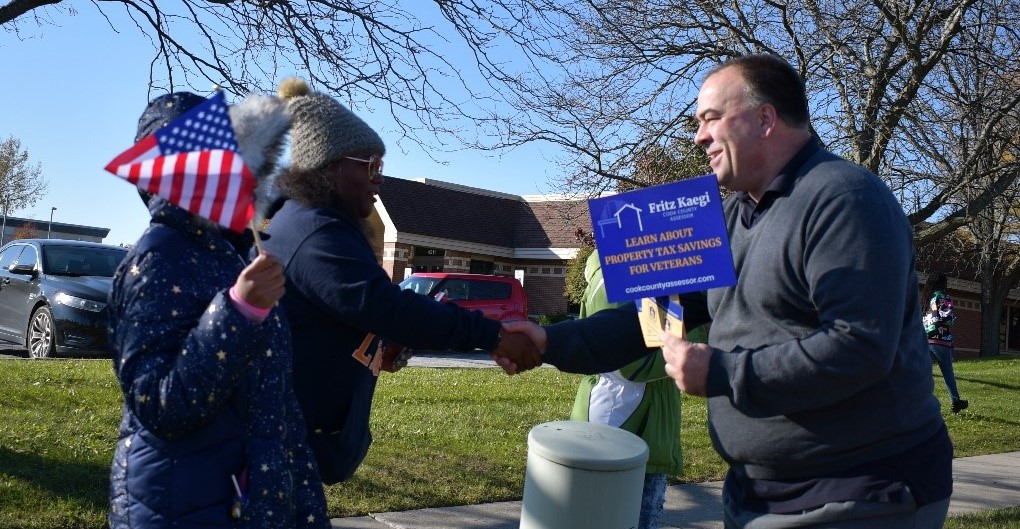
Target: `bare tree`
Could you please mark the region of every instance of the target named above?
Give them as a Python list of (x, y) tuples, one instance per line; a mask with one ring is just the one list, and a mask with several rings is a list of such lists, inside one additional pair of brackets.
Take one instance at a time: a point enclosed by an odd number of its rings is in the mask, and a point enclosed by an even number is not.
[[(899, 173), (903, 178), (905, 195), (917, 198), (929, 193), (943, 195), (926, 203), (944, 203), (949, 213), (943, 217), (942, 226), (962, 226), (956, 233), (963, 234), (981, 285), (981, 355), (997, 354), (1000, 348), (1000, 321), (1005, 300), (1020, 279), (1020, 173), (1017, 157), (1020, 153), (1020, 108), (1017, 104), (1020, 91), (1020, 71), (1014, 60), (988, 52), (1002, 48), (1005, 41), (1011, 48), (1017, 44), (1016, 34), (982, 21), (1003, 19), (1001, 9), (1013, 9), (1017, 7), (988, 2), (976, 4), (967, 16), (973, 23), (965, 23), (952, 53), (942, 61), (932, 75), (942, 80), (938, 85), (942, 93), (932, 100), (942, 104), (911, 115), (939, 116), (904, 129), (902, 141), (911, 151), (925, 153), (914, 167)], [(922, 199), (914, 218), (924, 218), (926, 200)], [(930, 164), (927, 170), (919, 171), (924, 160)], [(950, 243), (951, 237), (942, 237), (940, 243)]]
[[(985, 146), (977, 146), (984, 154), (975, 164), (981, 176), (960, 192), (964, 197), (977, 195), (994, 184), (995, 170), (1005, 170), (1013, 173), (1014, 183), (995, 196), (991, 203), (973, 216), (966, 228), (972, 235), (975, 258), (979, 271), (981, 287), (981, 355), (994, 355), (1000, 352), (1000, 324), (1005, 301), (1009, 294), (1020, 282), (1020, 198), (1020, 183), (1016, 179), (1019, 169), (1013, 164), (1020, 152), (1020, 121), (1017, 112), (1009, 119), (1002, 120), (996, 129), (1002, 134)], [(967, 134), (981, 119), (974, 119), (972, 112), (970, 127), (962, 126), (961, 147), (970, 146), (966, 140), (974, 134)], [(987, 94), (986, 102), (996, 99), (996, 94)], [(1012, 91), (1020, 90), (1020, 83), (1013, 83)], [(980, 115), (981, 103), (973, 112)]]
[(6, 217), (10, 212), (30, 207), (38, 202), (46, 192), (49, 183), (42, 176), (39, 164), (32, 165), (29, 160), (29, 153), (21, 149), (21, 143), (17, 138), (10, 136), (0, 142), (0, 212)]
[[(575, 189), (607, 188), (606, 180), (633, 181), (634, 162), (651, 144), (666, 147), (692, 138), (682, 126), (691, 113), (700, 74), (726, 58), (749, 53), (773, 53), (786, 58), (798, 68), (808, 87), (817, 135), (828, 148), (882, 175), (901, 198), (922, 243), (939, 238), (961, 226), (1015, 181), (1014, 161), (1000, 160), (997, 167), (984, 167), (983, 190), (960, 203), (960, 189), (972, 188), (979, 175), (975, 162), (949, 165), (942, 155), (956, 144), (955, 116), (944, 112), (961, 104), (952, 61), (962, 53), (982, 58), (989, 79), (1010, 75), (1020, 47), (1015, 28), (1020, 27), (1020, 3), (1016, 0), (852, 0), (844, 2), (751, 0), (738, 2), (650, 0), (519, 0), (513, 8), (502, 5), (481, 7), (457, 23), (470, 41), (491, 50), (501, 41), (520, 48), (529, 61), (499, 62), (497, 58), (480, 54), (483, 72), (515, 112), (487, 116), (491, 147), (546, 141), (565, 147), (573, 171), (565, 185)], [(996, 123), (1020, 104), (1020, 91), (1012, 91), (981, 117), (987, 121), (974, 142), (988, 143)]]
[(152, 44), (149, 92), (159, 92), (215, 84), (234, 94), (274, 90), (282, 76), (296, 73), (306, 78), (315, 89), (332, 93), (354, 107), (385, 105), (406, 138), (434, 148), (425, 151), (432, 154), (438, 148), (463, 148), (446, 142), (468, 129), (461, 120), (474, 118), (488, 99), (473, 87), (488, 89), (482, 81), (475, 82), (466, 71), (479, 78), (473, 64), (461, 64), (447, 56), (454, 44), (469, 50), (440, 14), (440, 9), (470, 9), (459, 1), (441, 0), (431, 3), (402, 3), (397, 0), (316, 0), (306, 1), (262, 0), (183, 0), (176, 2), (117, 0), (94, 0), (90, 2), (11, 0), (0, 7), (0, 29), (24, 38), (45, 33), (49, 25), (73, 22), (73, 16), (83, 9), (95, 9), (116, 33), (134, 33)]
[[(563, 148), (564, 190), (591, 194), (635, 178), (636, 160), (653, 145), (668, 151), (689, 140), (688, 123), (701, 74), (723, 59), (752, 52), (770, 52), (789, 58), (808, 84), (817, 135), (830, 149), (882, 175), (902, 200), (922, 244), (956, 230), (1011, 185), (1016, 174), (1004, 160), (981, 191), (960, 203), (961, 191), (977, 182), (976, 163), (947, 164), (942, 155), (954, 144), (953, 117), (944, 111), (960, 103), (951, 60), (962, 53), (984, 58), (988, 77), (1004, 76), (1019, 53), (1020, 0), (794, 0), (744, 0), (739, 2), (651, 0), (439, 0), (406, 7), (398, 1), (181, 0), (175, 3), (95, 0), (84, 7), (64, 1), (12, 0), (0, 7), (0, 27), (19, 35), (90, 7), (106, 17), (114, 31), (137, 31), (152, 42), (151, 89), (173, 89), (201, 78), (237, 93), (272, 89), (282, 73), (301, 72), (319, 89), (336, 94), (354, 106), (383, 101), (407, 138), (432, 147), (429, 153), (466, 146), (500, 150), (534, 142), (548, 142)], [(988, 134), (1002, 116), (1020, 104), (1020, 91), (1013, 91), (986, 114)], [(469, 61), (448, 58), (450, 47), (465, 47), (473, 53)]]

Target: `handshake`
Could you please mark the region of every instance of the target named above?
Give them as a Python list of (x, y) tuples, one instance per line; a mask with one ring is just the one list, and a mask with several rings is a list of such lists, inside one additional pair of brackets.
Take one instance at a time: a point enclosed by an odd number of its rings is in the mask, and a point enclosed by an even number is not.
[(509, 375), (518, 374), (542, 365), (542, 355), (546, 349), (546, 332), (544, 328), (530, 321), (503, 322), (498, 345), (491, 353), (493, 360)]
[[(546, 343), (546, 332), (541, 326), (529, 321), (504, 322), (500, 334), (500, 338), (497, 348), (490, 353), (494, 361), (510, 376), (541, 366)], [(377, 377), (381, 371), (396, 372), (406, 366), (414, 351), (389, 339), (380, 344), (380, 354), (376, 355), (370, 367)]]

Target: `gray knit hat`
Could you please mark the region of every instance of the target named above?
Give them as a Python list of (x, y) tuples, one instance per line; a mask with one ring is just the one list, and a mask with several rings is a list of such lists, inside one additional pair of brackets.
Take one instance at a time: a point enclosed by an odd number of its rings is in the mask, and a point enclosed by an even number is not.
[(308, 170), (320, 168), (341, 157), (359, 154), (385, 154), (385, 146), (380, 136), (366, 123), (347, 108), (327, 95), (312, 91), (302, 79), (288, 78), (283, 81), (278, 90), (279, 96), (287, 102), (287, 107), (292, 117), (290, 148), (291, 166), (299, 170)]

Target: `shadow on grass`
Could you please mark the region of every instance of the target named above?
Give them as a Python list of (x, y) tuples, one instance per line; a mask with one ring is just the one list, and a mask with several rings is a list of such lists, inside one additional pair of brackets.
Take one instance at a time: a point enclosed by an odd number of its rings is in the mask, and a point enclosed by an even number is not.
[(1005, 390), (1009, 391), (1020, 392), (1020, 385), (991, 382), (990, 381), (977, 378), (966, 377), (962, 377), (957, 374), (956, 377), (957, 381), (964, 381), (976, 384), (977, 385), (982, 385)]
[[(393, 447), (373, 447), (373, 451), (351, 480), (325, 487), (331, 517), (365, 516), (372, 512), (388, 512), (427, 508), (459, 506), (482, 503), (520, 500), (523, 488), (523, 474), (508, 474), (505, 464), (472, 454), (444, 453), (431, 454), (419, 460), (406, 460), (397, 466), (384, 461), (390, 457), (401, 457)], [(359, 504), (358, 498), (386, 498), (386, 504)]]
[(106, 510), (109, 498), (109, 465), (92, 462), (79, 462), (57, 461), (31, 453), (13, 451), (7, 447), (0, 446), (0, 473), (25, 482), (32, 488), (54, 497), (65, 499), (81, 505), (89, 509)]

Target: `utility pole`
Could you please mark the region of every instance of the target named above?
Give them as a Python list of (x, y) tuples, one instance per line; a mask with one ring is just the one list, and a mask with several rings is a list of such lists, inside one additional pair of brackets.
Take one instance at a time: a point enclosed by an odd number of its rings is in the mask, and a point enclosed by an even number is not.
[(55, 207), (51, 207), (51, 213), (48, 228), (47, 239), (51, 238), (52, 225), (54, 211), (58, 208)]

